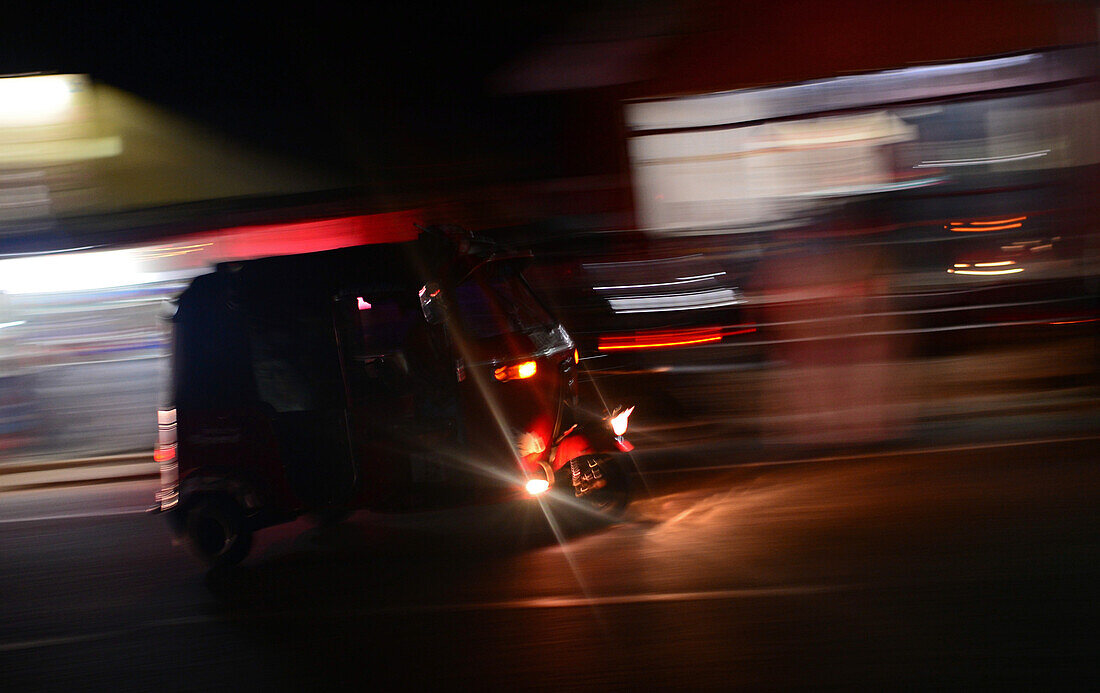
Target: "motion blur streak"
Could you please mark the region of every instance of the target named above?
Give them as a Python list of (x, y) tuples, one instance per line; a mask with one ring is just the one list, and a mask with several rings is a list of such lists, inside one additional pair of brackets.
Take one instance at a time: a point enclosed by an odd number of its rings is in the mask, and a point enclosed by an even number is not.
[(0, 290), (12, 294), (71, 293), (115, 287), (129, 287), (156, 281), (157, 277), (142, 270), (139, 265), (140, 251), (128, 250), (90, 251), (0, 260)]
[(974, 270), (952, 269), (946, 270), (950, 273), (977, 276), (987, 276), (1013, 274), (1019, 273), (1024, 271), (1024, 268), (1011, 268), (1013, 269), (997, 270)]
[(1023, 225), (1020, 223), (997, 226), (971, 227), (951, 225), (951, 230), (957, 232), (982, 232), (1003, 230), (1019, 228)]
[(722, 332), (720, 328), (691, 328), (693, 329), (648, 332), (629, 335), (620, 335), (601, 337), (599, 343), (598, 350), (603, 351), (630, 349), (648, 349), (695, 344), (718, 341), (722, 339)]
[(643, 297), (625, 298), (609, 298), (608, 301), (615, 313), (664, 312), (690, 310), (700, 310), (735, 305), (739, 302), (734, 292), (728, 289), (715, 290), (669, 295), (652, 295)]
[(1049, 153), (1049, 149), (1044, 151), (1031, 152), (1023, 154), (965, 160), (954, 160), (932, 161), (922, 162), (913, 167), (916, 168), (946, 167), (957, 166), (987, 165), (995, 163), (1004, 163), (1025, 160), (1045, 156)]

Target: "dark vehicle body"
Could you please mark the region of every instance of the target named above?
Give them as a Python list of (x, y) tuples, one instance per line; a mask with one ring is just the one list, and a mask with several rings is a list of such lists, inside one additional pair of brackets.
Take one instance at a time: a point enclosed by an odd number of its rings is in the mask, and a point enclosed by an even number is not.
[(586, 416), (577, 402), (575, 347), (570, 337), (533, 294), (520, 274), (526, 258), (454, 234), (426, 233), (419, 240), (223, 264), (214, 273), (197, 277), (179, 299), (173, 322), (172, 404), (160, 413), (162, 488), (157, 501), (208, 562), (232, 562), (244, 557), (251, 531), (310, 512), (337, 518), (358, 507), (382, 512), (432, 509), (534, 496), (556, 484), (603, 507), (625, 505), (625, 480), (619, 461), (631, 445), (609, 429), (609, 415)]

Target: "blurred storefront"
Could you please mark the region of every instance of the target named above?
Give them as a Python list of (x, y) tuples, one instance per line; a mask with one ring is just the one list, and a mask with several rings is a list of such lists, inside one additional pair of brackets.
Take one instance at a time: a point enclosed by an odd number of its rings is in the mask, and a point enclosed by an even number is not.
[(53, 74), (0, 77), (0, 463), (28, 455), (76, 456), (149, 449), (155, 437), (155, 411), (163, 395), (165, 360), (164, 304), (193, 277), (221, 261), (285, 253), (302, 252), (411, 237), (416, 213), (382, 210), (339, 175), (261, 154), (86, 76)]
[[(755, 227), (799, 214), (817, 199), (918, 187), (941, 174), (974, 179), (977, 174), (1057, 169), (1092, 162), (1095, 145), (1090, 123), (1095, 98), (1097, 18), (1095, 3), (1034, 0), (976, 0), (884, 3), (808, 1), (725, 3), (702, 0), (658, 0), (636, 4), (605, 3), (579, 19), (572, 30), (534, 48), (495, 78), (500, 90), (534, 98), (548, 94), (571, 104), (560, 168), (579, 176), (620, 175), (631, 190), (637, 226), (655, 230)], [(984, 159), (989, 165), (934, 167), (932, 161)]]
[(601, 9), (571, 32), (532, 51), (500, 76), (501, 87), (517, 93), (568, 93), (604, 117), (617, 104), (613, 137), (603, 125), (567, 145), (582, 151), (606, 151), (609, 137), (620, 147), (603, 161), (605, 175), (623, 174), (628, 183), (635, 226), (669, 253), (706, 253), (746, 292), (748, 312), (758, 323), (751, 339), (782, 372), (765, 405), (784, 424), (771, 431), (781, 437), (836, 441), (879, 440), (901, 434), (911, 415), (898, 405), (908, 397), (889, 365), (914, 353), (928, 354), (975, 342), (987, 348), (1035, 327), (1046, 337), (1093, 324), (1100, 245), (1095, 232), (1100, 188), (1100, 93), (1096, 3), (975, 0), (883, 3), (731, 2), (647, 1), (638, 13)]

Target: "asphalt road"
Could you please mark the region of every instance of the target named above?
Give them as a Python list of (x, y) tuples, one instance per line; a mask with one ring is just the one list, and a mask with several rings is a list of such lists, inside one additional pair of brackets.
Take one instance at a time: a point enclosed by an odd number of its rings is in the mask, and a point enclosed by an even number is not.
[(327, 530), (300, 522), (260, 533), (253, 556), (233, 574), (208, 577), (181, 547), (173, 546), (162, 521), (139, 512), (153, 491), (145, 482), (2, 494), (0, 506), (0, 690), (382, 690), (435, 688), (652, 690), (836, 688), (1090, 688), (1097, 684), (1100, 559), (1100, 439), (952, 448), (722, 469), (689, 475), (657, 474), (620, 524), (590, 528), (560, 541), (543, 527), (540, 509), (493, 508), (391, 518), (361, 514)]

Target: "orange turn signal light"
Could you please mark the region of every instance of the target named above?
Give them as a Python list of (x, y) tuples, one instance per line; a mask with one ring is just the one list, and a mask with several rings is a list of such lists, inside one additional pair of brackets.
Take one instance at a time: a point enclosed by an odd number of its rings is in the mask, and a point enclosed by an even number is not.
[(500, 367), (494, 370), (494, 377), (499, 381), (505, 381), (519, 379), (526, 379), (534, 376), (537, 371), (537, 363), (534, 361), (526, 361), (521, 363), (508, 366)]

